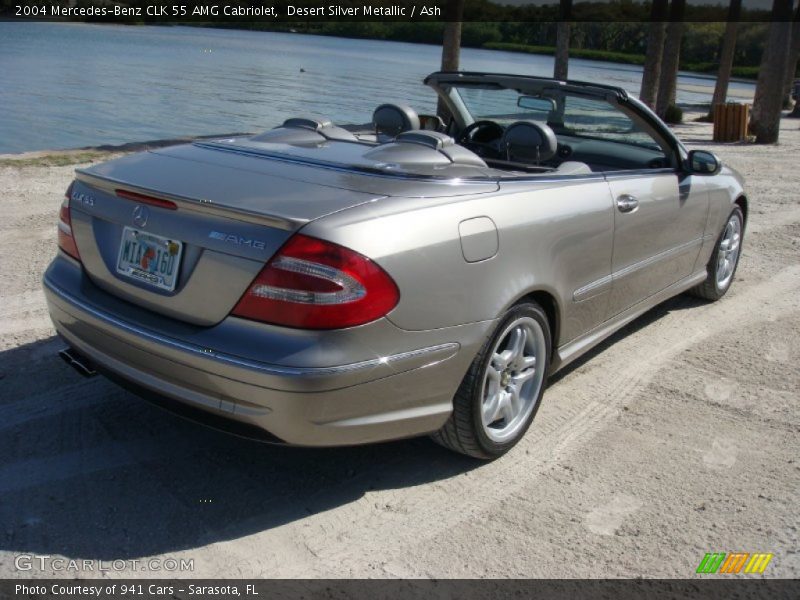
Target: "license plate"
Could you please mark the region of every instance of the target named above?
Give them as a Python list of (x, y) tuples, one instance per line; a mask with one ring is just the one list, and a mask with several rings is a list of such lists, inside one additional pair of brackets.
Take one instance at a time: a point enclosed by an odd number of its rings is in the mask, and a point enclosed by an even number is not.
[(171, 291), (175, 289), (183, 246), (182, 242), (140, 231), (126, 226), (123, 231), (117, 265), (117, 272), (123, 275), (137, 280), (162, 290)]

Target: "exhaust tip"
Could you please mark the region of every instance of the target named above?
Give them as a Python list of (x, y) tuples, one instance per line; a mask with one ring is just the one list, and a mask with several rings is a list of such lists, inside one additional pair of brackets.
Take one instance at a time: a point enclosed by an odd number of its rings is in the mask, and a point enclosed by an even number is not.
[(63, 360), (82, 376), (88, 378), (97, 375), (97, 371), (95, 368), (93, 363), (87, 358), (81, 355), (72, 348), (66, 348), (58, 352), (59, 357)]

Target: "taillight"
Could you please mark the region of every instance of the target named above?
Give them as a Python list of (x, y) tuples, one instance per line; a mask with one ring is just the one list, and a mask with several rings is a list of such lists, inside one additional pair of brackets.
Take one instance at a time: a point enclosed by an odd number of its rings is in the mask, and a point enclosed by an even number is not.
[(352, 250), (333, 243), (298, 234), (292, 237), (265, 266), (233, 310), (235, 316), (291, 327), (311, 329), (335, 329), (355, 326), (370, 322), (384, 316), (395, 307), (399, 299), (397, 286), (388, 274), (370, 259)]
[(76, 243), (72, 232), (70, 206), (70, 198), (72, 189), (74, 184), (70, 184), (66, 192), (60, 208), (58, 227), (58, 245), (61, 250), (75, 259), (80, 261), (80, 257)]

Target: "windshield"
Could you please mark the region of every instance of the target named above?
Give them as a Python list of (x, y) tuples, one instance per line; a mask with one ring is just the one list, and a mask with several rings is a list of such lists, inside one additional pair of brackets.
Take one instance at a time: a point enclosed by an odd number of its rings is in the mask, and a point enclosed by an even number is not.
[(539, 97), (528, 96), (511, 89), (481, 86), (460, 86), (455, 88), (473, 120), (489, 120), (505, 126), (515, 121), (528, 119), (546, 123), (551, 126), (557, 135), (606, 140), (658, 150), (660, 146), (648, 133), (642, 130), (620, 109), (602, 99), (573, 95), (560, 90), (545, 90)]

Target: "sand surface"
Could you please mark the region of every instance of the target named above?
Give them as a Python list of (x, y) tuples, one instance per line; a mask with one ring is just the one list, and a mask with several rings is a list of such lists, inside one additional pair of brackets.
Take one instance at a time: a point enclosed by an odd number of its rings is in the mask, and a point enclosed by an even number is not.
[(752, 208), (742, 260), (733, 289), (723, 301), (709, 305), (682, 295), (649, 312), (553, 381), (531, 432), (510, 454), (491, 464), (477, 464), (421, 439), (361, 448), (312, 450), (264, 446), (210, 431), (161, 412), (100, 378), (81, 379), (54, 355), (63, 345), (54, 337), (39, 281), (55, 250), (56, 214), (74, 166), (0, 166), (3, 212), (0, 233), (0, 576), (92, 576), (92, 571), (16, 570), (14, 557), (23, 553), (105, 561), (173, 557), (193, 560), (192, 571), (148, 571), (130, 563), (103, 576), (286, 577), (691, 577), (706, 551), (772, 552), (766, 577), (800, 577), (798, 514), (800, 471), (800, 121), (784, 119), (779, 146), (712, 144), (710, 125), (691, 123), (677, 129), (690, 146), (710, 148), (745, 175)]

